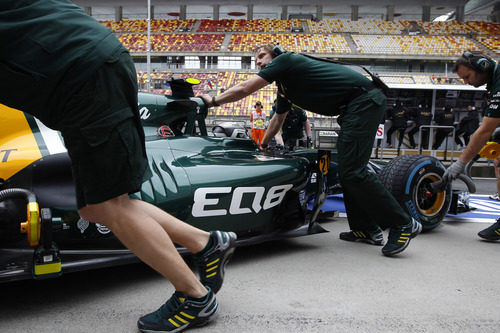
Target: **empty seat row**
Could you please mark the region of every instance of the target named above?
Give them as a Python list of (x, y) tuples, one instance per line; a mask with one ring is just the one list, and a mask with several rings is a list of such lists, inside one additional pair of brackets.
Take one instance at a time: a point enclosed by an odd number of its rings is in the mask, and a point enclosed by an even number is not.
[(352, 52), (344, 36), (340, 34), (233, 34), (228, 47), (228, 51), (248, 52), (252, 52), (256, 46), (264, 44), (278, 44), (287, 50), (297, 52), (334, 53), (350, 53)]
[(231, 19), (213, 20), (204, 19), (201, 22), (196, 32), (259, 32), (280, 33), (289, 32), (292, 26), (301, 26), (302, 24), (301, 20), (290, 20), (268, 19), (247, 20), (245, 19)]
[[(174, 32), (180, 29), (190, 30), (196, 21), (197, 20), (192, 19), (184, 20), (173, 20), (157, 19), (153, 19), (150, 26), (152, 32)], [(102, 21), (100, 22), (114, 32), (147, 32), (147, 20), (123, 20), (121, 21)]]
[(402, 31), (411, 27), (411, 24), (407, 21), (390, 21), (373, 19), (353, 21), (342, 19), (326, 19), (319, 21), (315, 21), (307, 20), (307, 24), (309, 28), (309, 33), (329, 33), (344, 32), (366, 34), (401, 34)]
[(488, 48), (497, 53), (500, 53), (500, 38), (496, 37), (489, 37), (479, 36), (475, 38)]
[(448, 56), (458, 56), (462, 54), (464, 50), (480, 51), (480, 47), (471, 40), (463, 36), (413, 36), (367, 35), (353, 35), (352, 37), (360, 53), (371, 54), (384, 54), (407, 55), (425, 55)]
[[(278, 33), (293, 32), (302, 31), (312, 33), (337, 33), (342, 32), (364, 34), (379, 34), (398, 35), (420, 30), (420, 32), (431, 35), (467, 34), (488, 35), (500, 35), (500, 23), (480, 21), (472, 21), (462, 22), (452, 21), (436, 22), (397, 20), (389, 21), (379, 19), (365, 19), (354, 21), (343, 19), (326, 19), (318, 21), (294, 19), (290, 20), (270, 19), (262, 19), (248, 20), (244, 19), (200, 20), (192, 19), (180, 20), (152, 19), (151, 24), (151, 32), (191, 32), (195, 25), (200, 22), (196, 32), (244, 32), (267, 33)], [(102, 21), (101, 23), (115, 32), (147, 32), (147, 20), (139, 19), (138, 20)]]
[[(168, 52), (183, 51), (187, 52), (206, 51), (219, 51), (224, 39), (224, 34), (153, 34), (151, 37), (151, 50), (154, 52)], [(118, 38), (126, 48), (133, 52), (143, 52), (147, 51), (147, 35), (143, 34), (122, 34), (118, 36)]]

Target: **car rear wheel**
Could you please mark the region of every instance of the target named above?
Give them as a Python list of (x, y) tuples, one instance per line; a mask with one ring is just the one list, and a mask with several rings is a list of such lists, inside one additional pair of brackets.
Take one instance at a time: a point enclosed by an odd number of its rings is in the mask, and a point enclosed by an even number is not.
[(422, 223), (424, 230), (429, 230), (438, 226), (448, 212), (451, 202), (451, 185), (448, 185), (444, 192), (433, 193), (430, 188), (431, 183), (441, 180), (445, 170), (444, 166), (434, 157), (419, 155), (405, 155), (395, 158), (384, 167), (379, 175), (381, 180), (384, 185), (397, 200), (400, 204), (409, 214)]

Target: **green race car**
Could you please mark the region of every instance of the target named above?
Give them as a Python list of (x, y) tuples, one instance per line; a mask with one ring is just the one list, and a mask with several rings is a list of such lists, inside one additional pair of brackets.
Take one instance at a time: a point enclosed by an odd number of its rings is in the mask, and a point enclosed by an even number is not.
[[(139, 93), (139, 109), (146, 137), (146, 149), (153, 177), (144, 183), (141, 190), (132, 197), (147, 201), (188, 223), (205, 230), (221, 230), (234, 231), (238, 236), (238, 246), (291, 237), (304, 236), (327, 231), (316, 221), (328, 194), (342, 193), (337, 176), (335, 150), (299, 149), (290, 152), (279, 150), (262, 152), (245, 134), (245, 129), (220, 125), (208, 130), (205, 121), (208, 110), (201, 98), (194, 97), (190, 80), (171, 80), (172, 96)], [(0, 282), (31, 278), (53, 277), (64, 273), (135, 262), (137, 258), (120, 243), (105, 226), (84, 220), (78, 215), (69, 159), (59, 133), (49, 129), (32, 116), (0, 105)], [(429, 189), (430, 184), (441, 179), (445, 168), (435, 159), (418, 154), (395, 159), (385, 167), (370, 162), (368, 169), (379, 174), (383, 182), (406, 208), (429, 229), (438, 225), (451, 205), (451, 186), (436, 193)], [(179, 248), (180, 253), (187, 253), (187, 249)]]

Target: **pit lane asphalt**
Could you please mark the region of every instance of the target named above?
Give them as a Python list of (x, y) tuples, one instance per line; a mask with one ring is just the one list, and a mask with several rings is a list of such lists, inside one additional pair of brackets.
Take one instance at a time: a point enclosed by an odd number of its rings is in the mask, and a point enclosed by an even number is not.
[[(500, 282), (500, 243), (482, 242), (476, 235), (478, 231), (489, 225), (484, 223), (445, 222), (435, 230), (418, 236), (402, 254), (393, 258), (384, 257), (377, 246), (345, 242), (338, 238), (339, 232), (349, 229), (345, 218), (336, 218), (322, 224), (332, 232), (237, 249), (233, 259), (229, 264), (224, 285), (218, 295), (220, 314), (216, 321), (203, 328), (188, 330), (194, 332), (426, 332), (500, 332)], [(126, 266), (64, 275), (60, 278), (41, 281), (24, 281), (1, 285), (0, 332), (107, 332), (137, 332), (136, 321), (140, 315), (156, 309), (174, 290), (169, 283), (144, 264)], [(495, 191), (494, 180), (476, 181), (479, 193), (488, 194)]]

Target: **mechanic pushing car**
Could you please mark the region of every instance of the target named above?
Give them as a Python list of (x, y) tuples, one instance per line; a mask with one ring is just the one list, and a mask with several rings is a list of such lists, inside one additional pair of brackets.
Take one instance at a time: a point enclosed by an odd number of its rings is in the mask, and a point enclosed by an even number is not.
[[(466, 164), (472, 160), (479, 152), (490, 138), (495, 129), (500, 125), (500, 69), (497, 62), (491, 58), (479, 52), (472, 52), (466, 51), (456, 62), (452, 70), (467, 84), (477, 87), (487, 84), (488, 98), (489, 102), (484, 111), (482, 123), (472, 136), (465, 149), (459, 157), (446, 171), (443, 178), (449, 181), (456, 179), (460, 174), (464, 172)], [(481, 238), (488, 240), (500, 240), (500, 217), (494, 224), (478, 233)]]
[(351, 231), (341, 233), (339, 238), (349, 241), (360, 241), (381, 246), (384, 242), (382, 229), (390, 228), (388, 240), (381, 252), (388, 257), (402, 252), (408, 245), (411, 239), (422, 231), (422, 225), (406, 213), (391, 194), (385, 188), (374, 174), (367, 171), (366, 166), (368, 162), (378, 126), (386, 107), (386, 97), (377, 86), (383, 87), (383, 83), (376, 76), (377, 85), (359, 73), (341, 64), (296, 53), (284, 51), (280, 46), (264, 45), (256, 48), (254, 55), (260, 71), (254, 76), (228, 89), (218, 96), (202, 95), (206, 103), (211, 106), (237, 101), (276, 81), (278, 90), (276, 115), (272, 118), (262, 144), (265, 148), (282, 127), (288, 111), (293, 104), (316, 113), (330, 116), (339, 115), (340, 132), (337, 144), (339, 157), (338, 162), (339, 177), (344, 193), (344, 200)]
[[(121, 242), (143, 261), (159, 272), (173, 284), (176, 291), (160, 309), (140, 318), (138, 324), (140, 331), (180, 331), (191, 326), (200, 326), (214, 319), (219, 310), (215, 295), (223, 281), (225, 263), (234, 249), (236, 234), (217, 231), (209, 233), (193, 227), (146, 202), (130, 199), (128, 194), (139, 190), (143, 182), (152, 176), (146, 156), (144, 133), (139, 119), (137, 81), (135, 67), (128, 52), (111, 31), (89, 16), (77, 6), (66, 0), (5, 0), (0, 3), (0, 39), (2, 47), (0, 58), (0, 103), (32, 114), (48, 126), (61, 132), (71, 159), (73, 175), (76, 186), (78, 211), (82, 219), (107, 226)], [(193, 253), (200, 276), (200, 282), (178, 253), (174, 243), (184, 246)]]

